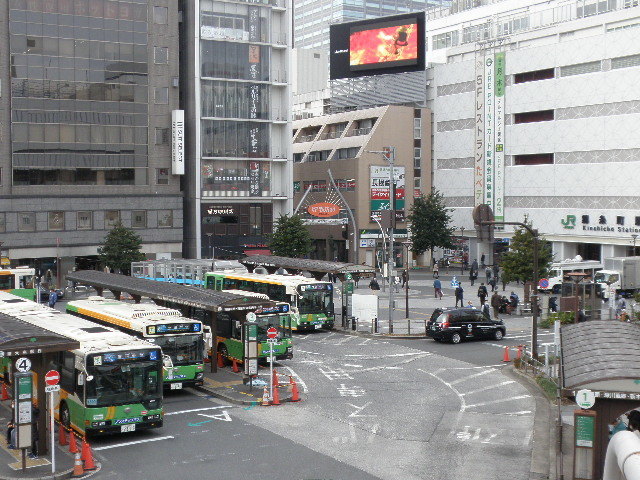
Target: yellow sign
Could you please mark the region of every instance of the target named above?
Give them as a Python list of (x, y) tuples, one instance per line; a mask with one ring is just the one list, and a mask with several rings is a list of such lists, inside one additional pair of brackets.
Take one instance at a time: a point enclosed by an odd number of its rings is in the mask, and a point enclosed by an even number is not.
[(7, 257), (3, 257), (5, 256), (1, 257), (0, 258), (0, 265), (5, 266), (11, 265), (10, 264), (10, 259)]

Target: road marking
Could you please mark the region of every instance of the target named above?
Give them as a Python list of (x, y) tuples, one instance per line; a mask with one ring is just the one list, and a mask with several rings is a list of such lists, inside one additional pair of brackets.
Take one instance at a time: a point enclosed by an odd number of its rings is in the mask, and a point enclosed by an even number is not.
[(363, 366), (364, 365), (350, 364), (344, 364), (344, 366), (359, 368), (362, 368)]
[(520, 412), (515, 412), (501, 413), (504, 415), (516, 416), (532, 414), (534, 412), (530, 411), (518, 411)]
[(287, 366), (283, 366), (280, 368), (284, 368), (290, 372), (290, 376), (294, 378), (297, 384), (301, 386), (303, 393), (307, 393), (308, 389), (306, 384), (302, 379), (291, 367)]
[(510, 384), (515, 383), (515, 381), (505, 381), (503, 382), (495, 385), (489, 386), (484, 387), (479, 389), (468, 392), (462, 393), (462, 395), (470, 395), (488, 390), (495, 388), (498, 388), (502, 386)]
[(324, 354), (322, 353), (307, 351), (302, 350), (298, 349), (296, 349), (298, 353), (304, 353), (313, 355), (317, 355), (324, 356)]
[(173, 412), (164, 413), (164, 416), (175, 415), (179, 414), (197, 412), (217, 409), (232, 408), (231, 406), (217, 406), (215, 407), (208, 407), (195, 409), (185, 410)]
[(480, 372), (460, 378), (457, 379), (450, 382), (449, 385), (455, 385), (463, 382), (470, 379), (488, 374), (489, 373), (495, 372), (496, 370), (492, 368), (490, 368)]
[(530, 395), (522, 395), (513, 397), (494, 400), (490, 401), (482, 402), (475, 404), (466, 406), (468, 407), (466, 408), (472, 408), (480, 406), (483, 406), (511, 401), (527, 398), (530, 398)]
[(341, 345), (357, 337), (349, 335), (342, 339), (340, 340), (333, 345), (337, 345), (335, 346)]
[(116, 448), (144, 443), (153, 442), (171, 439), (176, 438), (173, 436), (165, 436), (163, 437), (159, 437), (143, 440), (134, 441), (111, 445), (100, 447), (94, 447), (93, 450), (96, 451), (111, 449)]

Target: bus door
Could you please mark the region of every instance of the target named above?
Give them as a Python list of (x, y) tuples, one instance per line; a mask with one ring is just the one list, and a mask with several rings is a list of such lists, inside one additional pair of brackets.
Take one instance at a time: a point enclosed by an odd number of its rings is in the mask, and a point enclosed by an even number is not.
[(223, 289), (223, 281), (224, 281), (222, 277), (214, 277), (215, 279), (215, 287), (214, 289), (218, 291), (222, 291)]

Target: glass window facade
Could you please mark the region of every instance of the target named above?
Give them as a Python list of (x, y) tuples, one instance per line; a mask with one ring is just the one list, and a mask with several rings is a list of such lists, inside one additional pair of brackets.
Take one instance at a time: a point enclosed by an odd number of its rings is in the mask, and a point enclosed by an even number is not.
[(247, 119), (269, 119), (269, 86), (264, 84), (256, 84), (244, 82), (214, 81), (202, 80), (202, 93), (201, 97), (202, 105), (202, 117), (242, 118)]
[(202, 189), (206, 191), (216, 191), (218, 196), (255, 196), (270, 195), (271, 185), (271, 171), (269, 162), (224, 160), (203, 160), (201, 176), (202, 180)]
[[(148, 92), (147, 3), (133, 0), (71, 0), (41, 1), (9, 0), (10, 63), (12, 106), (12, 148), (15, 185), (62, 184), (101, 184), (103, 178), (98, 171), (143, 168), (147, 167)], [(145, 184), (147, 175), (127, 175), (129, 184)]]
[(263, 158), (269, 157), (269, 123), (264, 123), (244, 121), (214, 120), (203, 119), (201, 129), (202, 157)]

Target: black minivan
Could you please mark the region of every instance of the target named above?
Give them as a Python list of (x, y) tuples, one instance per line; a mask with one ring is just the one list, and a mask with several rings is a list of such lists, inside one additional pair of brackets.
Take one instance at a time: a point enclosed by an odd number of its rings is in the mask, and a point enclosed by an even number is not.
[(483, 314), (480, 310), (473, 308), (459, 308), (441, 309), (437, 308), (433, 313), (425, 325), (425, 332), (427, 336), (432, 338), (436, 341), (450, 341), (451, 343), (458, 344), (464, 339), (488, 339), (501, 340), (506, 334), (506, 328), (504, 324), (501, 320), (492, 320)]

